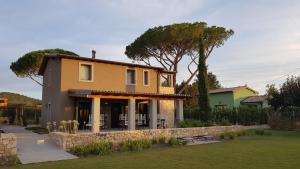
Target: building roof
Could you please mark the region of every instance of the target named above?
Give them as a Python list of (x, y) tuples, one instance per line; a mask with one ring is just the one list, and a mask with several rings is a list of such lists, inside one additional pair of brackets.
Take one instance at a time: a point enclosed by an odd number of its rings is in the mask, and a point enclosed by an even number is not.
[(166, 70), (160, 67), (150, 66), (138, 64), (122, 62), (107, 60), (90, 58), (86, 57), (84, 57), (62, 54), (46, 54), (43, 59), (41, 66), (39, 70), (39, 75), (43, 75), (48, 61), (50, 59), (60, 59), (60, 58), (76, 60), (86, 61), (93, 62), (103, 63), (107, 64), (120, 65), (132, 67), (138, 67), (143, 68), (154, 69), (164, 73), (171, 73), (173, 74), (177, 72)]
[(80, 97), (91, 98), (94, 96), (124, 96), (143, 97), (158, 98), (165, 99), (184, 99), (189, 98), (192, 96), (181, 94), (170, 94), (154, 93), (150, 93), (132, 92), (112, 91), (98, 90), (83, 90), (71, 89), (73, 90), (68, 90), (68, 92), (69, 96), (76, 97)]
[(241, 86), (226, 88), (221, 88), (212, 90), (211, 89), (209, 93), (211, 94), (222, 93), (233, 92), (238, 90), (241, 89), (245, 88), (255, 93), (259, 93), (258, 92), (248, 87), (247, 86), (246, 84), (245, 86)]
[(257, 103), (262, 102), (268, 99), (268, 96), (264, 95), (260, 95), (258, 96), (250, 96), (241, 101), (241, 103)]

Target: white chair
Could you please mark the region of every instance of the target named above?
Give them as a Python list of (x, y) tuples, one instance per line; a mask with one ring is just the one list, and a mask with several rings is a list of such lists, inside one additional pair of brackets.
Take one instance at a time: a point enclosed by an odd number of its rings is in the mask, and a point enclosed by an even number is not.
[(161, 117), (160, 121), (162, 129), (163, 128), (167, 128), (168, 125), (167, 118), (166, 116), (161, 116), (160, 119)]
[(137, 125), (143, 125), (142, 116), (142, 114), (137, 114)]
[(128, 114), (124, 114), (124, 123), (125, 121), (124, 125), (127, 126), (128, 126)]
[(147, 121), (146, 118), (146, 114), (142, 114), (142, 124), (145, 125), (146, 125)]

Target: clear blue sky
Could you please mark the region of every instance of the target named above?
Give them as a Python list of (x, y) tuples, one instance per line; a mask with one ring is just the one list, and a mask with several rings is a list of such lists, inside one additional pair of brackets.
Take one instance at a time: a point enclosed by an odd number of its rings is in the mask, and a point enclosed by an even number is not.
[[(235, 30), (234, 36), (227, 41), (223, 47), (216, 49), (208, 60), (209, 70), (216, 74), (224, 87), (228, 87), (246, 84), (263, 94), (267, 83), (273, 83), (280, 84), (285, 78), (287, 74), (300, 75), (300, 0), (253, 0), (249, 1), (243, 0), (161, 0), (125, 0), (115, 1), (109, 0), (105, 1), (97, 0), (28, 0), (24, 1), (14, 0), (0, 0), (0, 91), (16, 92), (41, 99), (41, 87), (27, 79), (18, 78), (9, 70), (10, 63), (29, 51), (48, 48), (61, 48), (73, 51), (83, 56), (90, 56), (92, 48), (97, 50), (97, 58), (131, 62), (124, 56), (125, 47), (148, 28), (156, 26), (182, 22), (204, 21), (211, 25), (223, 26)], [(182, 64), (179, 71), (178, 80), (184, 79), (188, 72)]]

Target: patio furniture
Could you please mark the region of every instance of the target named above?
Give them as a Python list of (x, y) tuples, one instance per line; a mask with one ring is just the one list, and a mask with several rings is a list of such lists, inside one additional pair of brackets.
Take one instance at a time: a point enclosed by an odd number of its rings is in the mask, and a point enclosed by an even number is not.
[(136, 119), (138, 127), (139, 126), (143, 125), (143, 120), (142, 122), (143, 115), (141, 114), (136, 114)]
[(128, 115), (126, 114), (120, 114), (119, 117), (120, 125), (122, 129), (126, 128), (128, 125)]
[(147, 124), (146, 115), (147, 114), (142, 114), (142, 124), (145, 125)]
[(89, 123), (85, 125), (87, 130), (91, 130), (92, 125), (93, 124)]
[(160, 127), (163, 128), (167, 128), (168, 127), (168, 123), (167, 118), (166, 116), (161, 116), (160, 119)]
[(108, 114), (104, 113), (106, 114), (100, 114), (100, 128), (104, 129), (107, 128), (108, 128), (108, 123), (107, 125), (108, 118)]

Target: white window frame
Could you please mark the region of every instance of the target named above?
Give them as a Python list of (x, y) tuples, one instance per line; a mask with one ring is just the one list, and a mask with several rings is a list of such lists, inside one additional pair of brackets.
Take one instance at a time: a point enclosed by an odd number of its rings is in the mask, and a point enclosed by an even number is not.
[(170, 77), (170, 86), (162, 86), (161, 77), (159, 78), (160, 80), (160, 87), (174, 87), (173, 84), (173, 74), (163, 73), (161, 73), (160, 76), (165, 75), (171, 76)]
[[(137, 85), (137, 69), (135, 68), (126, 68), (125, 75), (125, 81), (126, 85), (134, 85), (132, 86)], [(127, 71), (129, 70), (134, 70), (135, 72), (135, 83), (133, 84), (129, 84), (127, 80), (128, 79), (127, 75)]]
[[(78, 72), (78, 76), (79, 74), (78, 78), (80, 82), (93, 82), (94, 80), (94, 64), (93, 63), (85, 62), (79, 62), (79, 66), (78, 69), (79, 67)], [(84, 80), (80, 79), (81, 75), (81, 65), (90, 65), (91, 67), (91, 80)]]
[[(143, 70), (143, 85), (146, 86), (150, 86), (150, 74), (149, 70)], [(148, 84), (145, 84), (145, 72), (149, 73), (148, 74)]]

